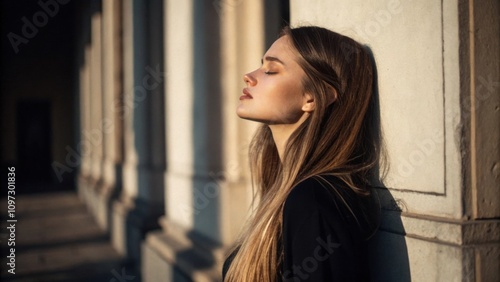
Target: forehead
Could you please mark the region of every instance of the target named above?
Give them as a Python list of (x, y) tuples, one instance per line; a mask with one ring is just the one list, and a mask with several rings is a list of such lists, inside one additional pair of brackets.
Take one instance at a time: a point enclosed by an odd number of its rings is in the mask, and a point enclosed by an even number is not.
[(294, 49), (289, 37), (285, 35), (277, 39), (271, 46), (267, 51), (264, 57), (269, 56), (278, 58), (286, 64), (288, 63), (286, 62), (295, 62), (298, 56), (296, 50)]

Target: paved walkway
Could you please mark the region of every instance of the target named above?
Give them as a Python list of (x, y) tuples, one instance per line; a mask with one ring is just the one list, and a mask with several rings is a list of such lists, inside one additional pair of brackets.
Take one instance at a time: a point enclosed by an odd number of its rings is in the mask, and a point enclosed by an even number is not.
[(16, 198), (16, 219), (19, 220), (15, 224), (15, 275), (8, 273), (7, 257), (11, 251), (8, 242), (10, 233), (8, 228), (6, 199), (2, 198), (1, 213), (1, 267), (1, 281), (14, 281), (25, 282), (29, 281), (52, 282), (106, 282), (139, 281), (139, 276), (134, 274), (124, 263), (122, 259), (112, 247), (108, 235), (98, 227), (93, 218), (87, 211), (86, 207), (77, 197), (76, 192), (52, 192), (41, 194), (23, 195)]

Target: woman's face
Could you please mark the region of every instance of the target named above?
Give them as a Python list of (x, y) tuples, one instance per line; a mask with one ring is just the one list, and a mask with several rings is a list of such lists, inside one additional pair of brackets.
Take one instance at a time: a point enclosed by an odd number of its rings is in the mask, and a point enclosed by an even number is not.
[(240, 97), (240, 102), (237, 108), (237, 115), (241, 118), (261, 122), (268, 124), (292, 124), (297, 122), (304, 113), (304, 104), (306, 103), (308, 95), (304, 95), (302, 84), (305, 74), (303, 70), (297, 62), (298, 54), (292, 46), (288, 36), (283, 36), (274, 42), (262, 59), (262, 66), (254, 71), (243, 76), (247, 87), (243, 89), (243, 93)]

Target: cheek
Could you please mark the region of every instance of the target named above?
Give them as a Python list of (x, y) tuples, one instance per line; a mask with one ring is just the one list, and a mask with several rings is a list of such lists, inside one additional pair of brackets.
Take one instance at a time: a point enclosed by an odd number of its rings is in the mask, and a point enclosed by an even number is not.
[(289, 121), (295, 120), (298, 116), (302, 115), (302, 104), (303, 98), (302, 89), (295, 84), (291, 83), (279, 90), (280, 95), (275, 102), (276, 107), (274, 111), (279, 112), (280, 116)]
[(300, 104), (302, 103), (303, 97), (303, 92), (301, 86), (302, 85), (299, 85), (294, 81), (287, 83), (286, 85), (282, 90), (281, 92), (282, 94), (280, 98), (289, 106), (291, 107), (295, 107)]

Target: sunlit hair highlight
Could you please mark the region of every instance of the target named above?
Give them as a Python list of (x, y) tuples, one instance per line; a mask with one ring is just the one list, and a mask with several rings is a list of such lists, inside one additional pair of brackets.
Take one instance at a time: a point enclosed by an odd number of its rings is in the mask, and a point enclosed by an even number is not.
[[(375, 116), (376, 106), (374, 98), (374, 71), (372, 58), (365, 47), (350, 38), (323, 28), (311, 27), (287, 28), (283, 29), (281, 36), (288, 36), (298, 56), (298, 62), (306, 74), (302, 83), (304, 92), (313, 95), (316, 106), (310, 117), (299, 126), (290, 137), (286, 145), (282, 160), (280, 160), (269, 126), (264, 124), (257, 131), (250, 145), (249, 153), (253, 179), (260, 201), (254, 214), (250, 220), (237, 245), (238, 250), (227, 273), (225, 281), (237, 282), (274, 281), (281, 275), (279, 267), (282, 260), (282, 248), (280, 244), (282, 228), (282, 216), (284, 203), (292, 188), (305, 179), (322, 175), (334, 175), (343, 181), (348, 187), (361, 196), (370, 194), (369, 184), (370, 172), (378, 164), (381, 144), (380, 128), (376, 128), (371, 117)], [(333, 103), (329, 103), (335, 95), (337, 98)]]

